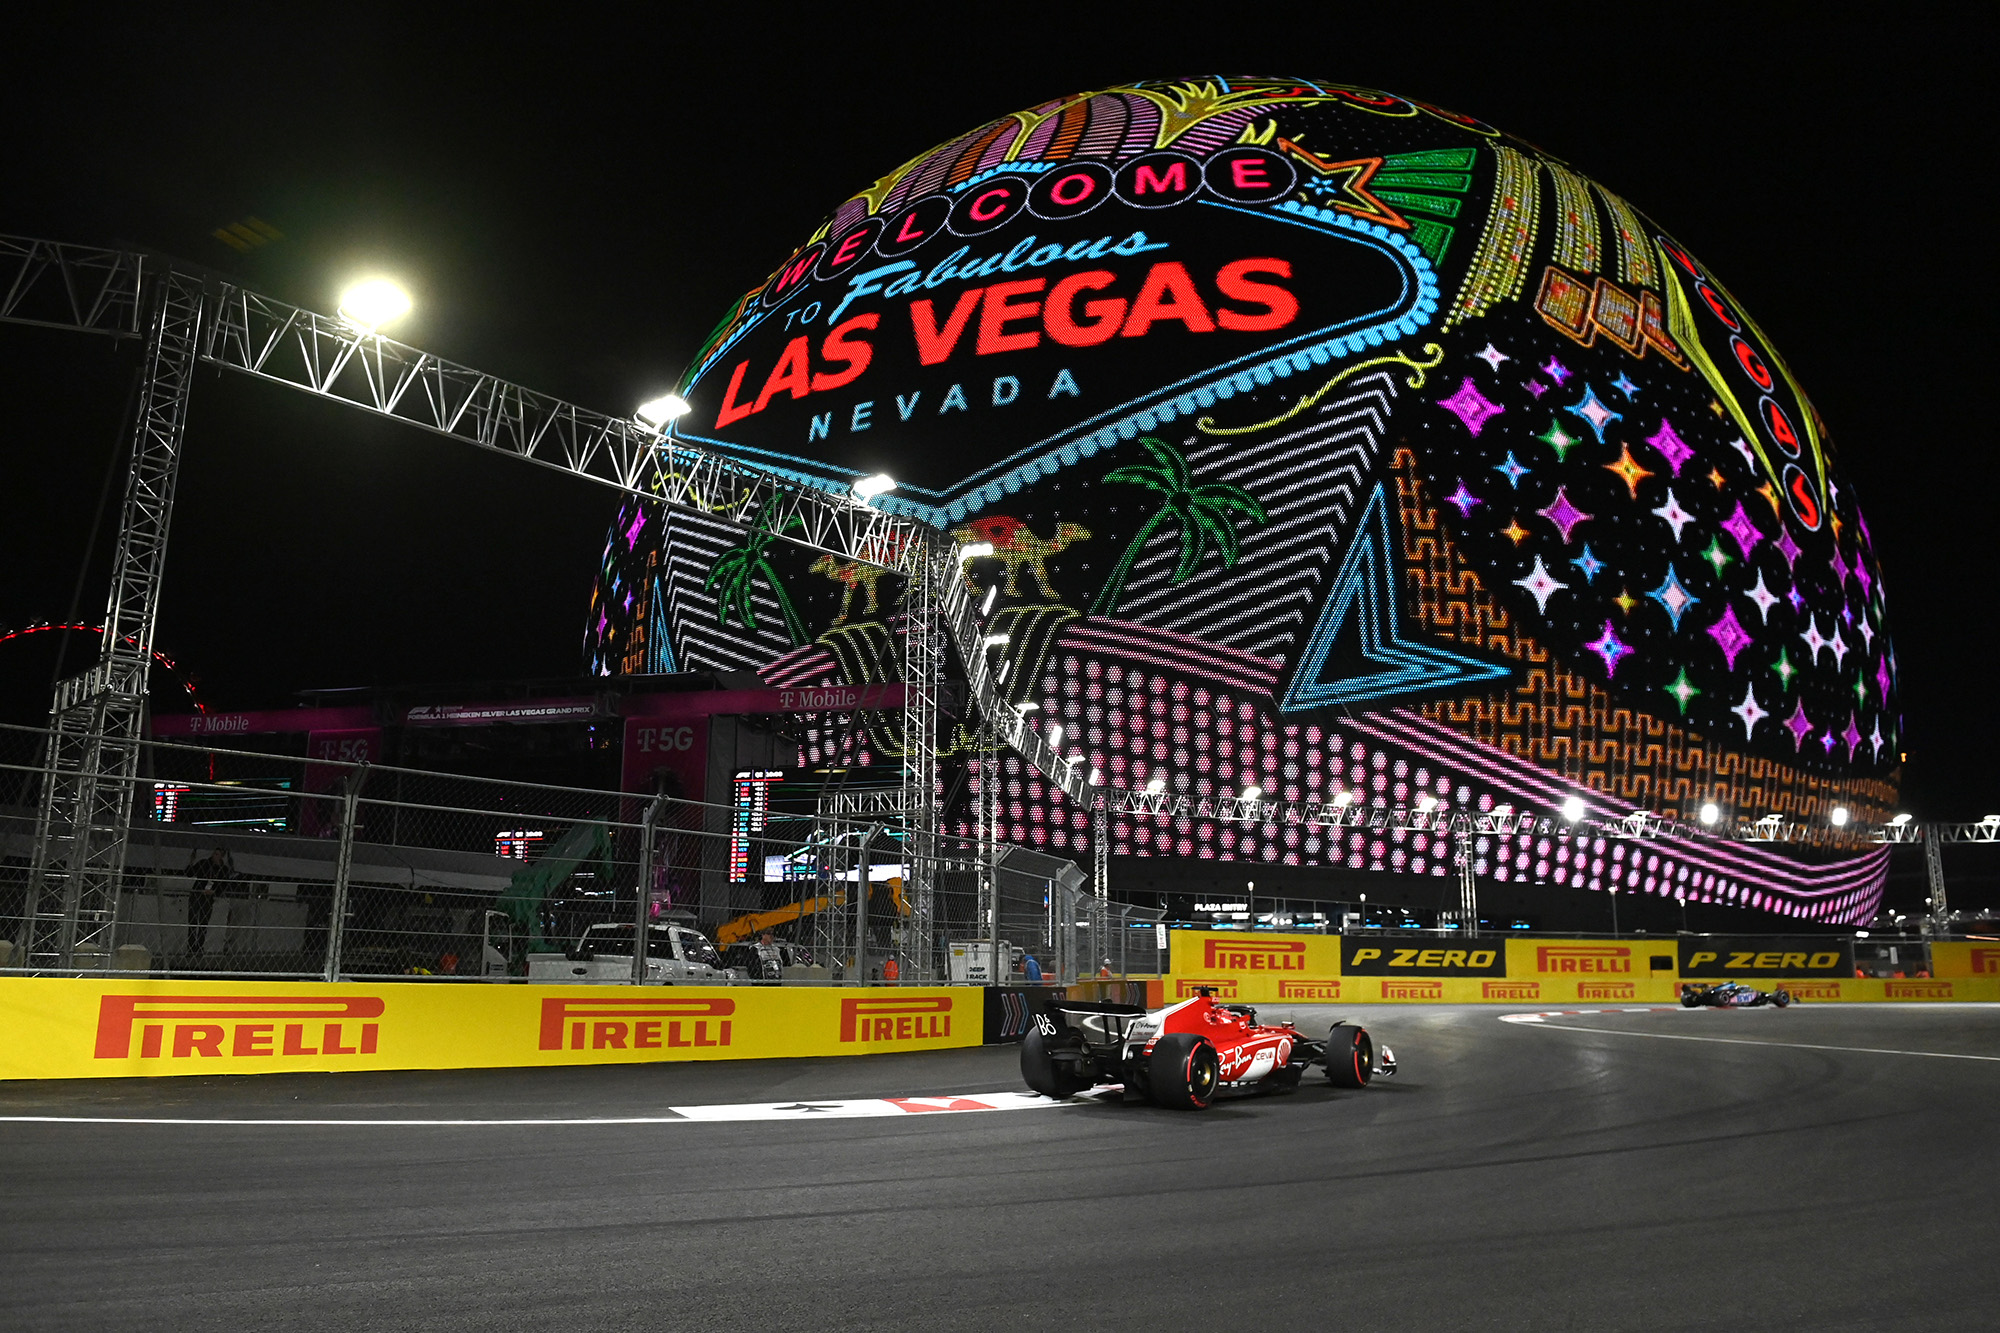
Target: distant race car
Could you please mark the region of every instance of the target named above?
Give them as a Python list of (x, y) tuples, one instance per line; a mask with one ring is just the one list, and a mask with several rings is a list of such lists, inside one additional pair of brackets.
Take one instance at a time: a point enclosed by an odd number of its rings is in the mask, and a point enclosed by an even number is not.
[(1789, 1006), (1794, 998), (1782, 988), (1767, 993), (1736, 982), (1722, 982), (1706, 984), (1684, 983), (1681, 987), (1680, 1002), (1685, 1007), (1760, 1007), (1768, 1004), (1781, 1008)]
[(1030, 1089), (1059, 1100), (1105, 1084), (1121, 1084), (1128, 1101), (1143, 1098), (1165, 1107), (1201, 1109), (1222, 1092), (1278, 1092), (1296, 1089), (1309, 1067), (1320, 1066), (1333, 1086), (1355, 1089), (1396, 1072), (1396, 1060), (1388, 1047), (1377, 1048), (1365, 1029), (1339, 1021), (1322, 1040), (1309, 1037), (1291, 1024), (1261, 1025), (1250, 1006), (1217, 1003), (1206, 988), (1191, 999), (1153, 1011), (1126, 1005), (1059, 1000), (1037, 1018), (1021, 1045), (1021, 1072)]

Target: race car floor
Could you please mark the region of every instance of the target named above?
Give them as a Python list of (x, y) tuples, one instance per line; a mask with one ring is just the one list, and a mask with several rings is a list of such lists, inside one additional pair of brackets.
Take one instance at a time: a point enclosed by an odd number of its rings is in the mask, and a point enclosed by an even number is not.
[[(1507, 1021), (1495, 1007), (1345, 1008), (1398, 1052), (1400, 1076), (1359, 1093), (1306, 1088), (1185, 1114), (1108, 1101), (1051, 1107), (1022, 1096), (1012, 1047), (850, 1059), (593, 1069), (0, 1084), (0, 1328), (220, 1329), (651, 1330), (1321, 1327), (1349, 1329), (1986, 1329), (2000, 1322), (1991, 1273), (1999, 1160), (2000, 1006), (1797, 1006), (1784, 1012), (1614, 1008)], [(685, 1112), (748, 1106), (761, 1118), (714, 1123)], [(887, 1109), (861, 1117), (812, 1108), (850, 1103)], [(1298, 1008), (1301, 1022), (1322, 1026), (1333, 1009)]]

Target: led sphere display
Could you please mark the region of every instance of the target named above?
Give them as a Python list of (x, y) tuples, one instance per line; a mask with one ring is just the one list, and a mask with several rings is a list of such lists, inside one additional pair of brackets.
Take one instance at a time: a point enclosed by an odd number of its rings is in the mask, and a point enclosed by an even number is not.
[[(1703, 806), (1827, 829), (1836, 806), (1867, 826), (1894, 806), (1901, 726), (1881, 567), (1827, 428), (1779, 354), (1716, 275), (1624, 197), (1542, 151), (1467, 116), (1381, 92), (1325, 82), (1221, 77), (1133, 84), (1049, 101), (978, 127), (868, 183), (726, 314), (684, 376), (674, 436), (845, 497), (858, 479), (886, 472), (897, 486), (871, 502), (990, 551), (963, 566), (1004, 643), (1005, 688), (1113, 786), (1214, 801), (1257, 787), (1267, 801), (1555, 815), (1579, 799), (1595, 821), (1643, 811), (1693, 821)], [(786, 686), (899, 679), (900, 587), (893, 576), (790, 545), (752, 514), (706, 516), (633, 504), (611, 532), (586, 635), (593, 671), (736, 670)], [(1849, 833), (1808, 847), (1706, 838), (1639, 843), (1584, 834), (1481, 838), (1476, 869), (1490, 879), (1642, 893), (1830, 922), (1867, 921), (1879, 902), (1887, 854)], [(1452, 839), (1437, 833), (1121, 814), (1110, 822), (1112, 854), (1451, 875)], [(998, 785), (1003, 838), (1089, 862), (1089, 820), (1022, 765), (959, 729), (941, 756)], [(854, 733), (817, 732), (804, 761), (896, 763), (902, 741), (890, 714)]]

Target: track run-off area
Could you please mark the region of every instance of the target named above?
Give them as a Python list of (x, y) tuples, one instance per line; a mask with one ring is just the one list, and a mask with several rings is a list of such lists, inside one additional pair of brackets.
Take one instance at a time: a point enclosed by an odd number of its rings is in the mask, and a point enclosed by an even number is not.
[(1312, 1028), (1344, 1015), (1396, 1049), (1401, 1074), (1358, 1093), (1310, 1082), (1295, 1095), (1227, 1100), (1199, 1114), (1098, 1097), (1058, 1105), (1025, 1093), (1011, 1046), (858, 1058), (581, 1068), (0, 1084), (0, 1252), (6, 1256), (8, 1329), (652, 1329), (1173, 1327), (1296, 1321), (1314, 1326), (1509, 1329), (1992, 1328), (2000, 1316), (1987, 1274), (2000, 1156), (1991, 1111), (2000, 1095), (2000, 1005), (1797, 1005), (1781, 1012), (1637, 1007), (1501, 1013), (1491, 1006), (1259, 1007)]

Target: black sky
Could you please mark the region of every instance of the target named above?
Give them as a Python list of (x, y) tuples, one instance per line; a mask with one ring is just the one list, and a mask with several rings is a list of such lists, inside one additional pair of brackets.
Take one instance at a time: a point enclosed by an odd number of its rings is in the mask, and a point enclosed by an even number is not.
[[(75, 18), (19, 28), (9, 87), (0, 231), (90, 243), (133, 242), (208, 264), (265, 293), (327, 311), (344, 279), (367, 267), (396, 273), (418, 296), (400, 339), (580, 403), (619, 413), (670, 383), (714, 320), (848, 193), (917, 152), (993, 116), (1050, 96), (1136, 77), (1209, 72), (1295, 73), (1380, 87), (1477, 115), (1568, 160), (1649, 211), (1717, 272), (1774, 340), (1829, 423), (1884, 560), (1908, 717), (1907, 806), (1931, 818), (2000, 811), (2000, 712), (1992, 704), (1995, 466), (1991, 435), (1994, 295), (1983, 34), (1974, 27), (1700, 26), (1676, 10), (1624, 25), (1493, 7), (1463, 19), (1438, 6), (1396, 6), (1381, 20), (1338, 9), (1020, 9), (932, 13), (732, 5), (654, 8), (627, 22), (581, 6), (566, 24), (490, 7), (446, 18), (388, 9), (315, 25), (247, 7), (188, 23)], [(301, 688), (569, 675), (579, 672), (584, 609), (613, 494), (269, 386), (214, 373), (195, 392), (159, 635), (218, 706), (283, 705)], [(133, 349), (43, 330), (0, 326), (0, 626), (67, 615), (135, 361)], [(0, 720), (41, 716), (51, 656), (0, 645)], [(254, 215), (284, 238), (244, 256), (209, 238), (213, 228)], [(104, 583), (91, 569), (81, 614), (100, 619)]]

